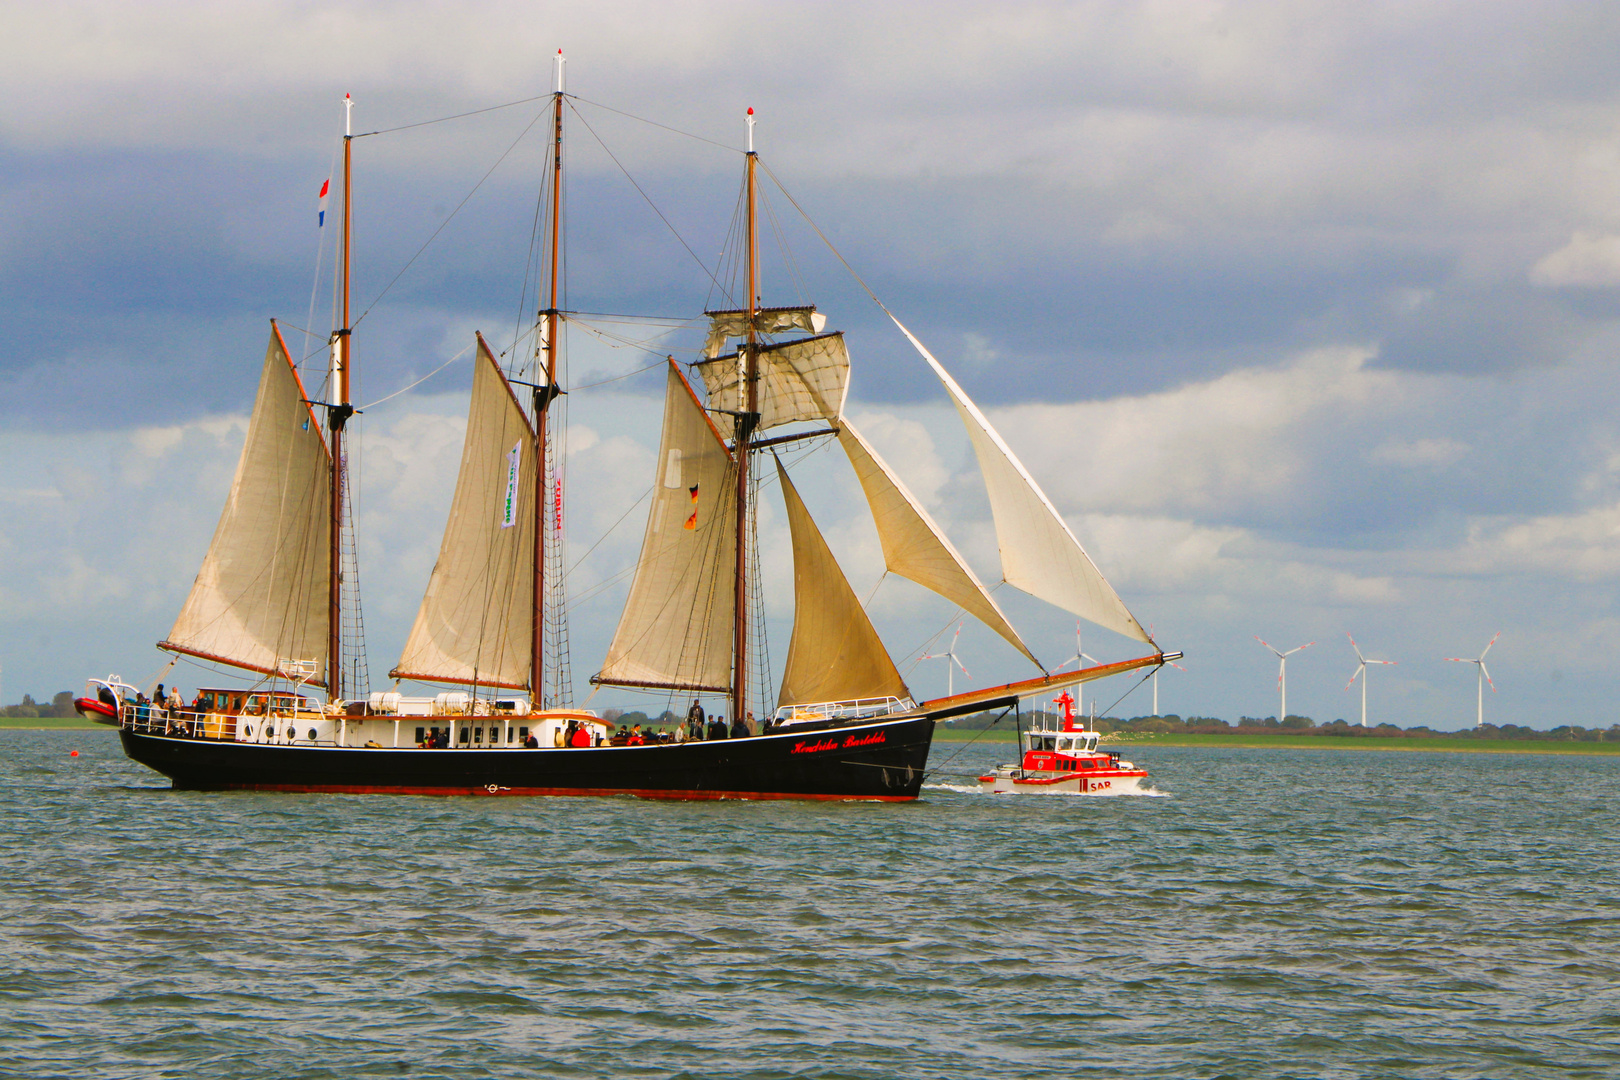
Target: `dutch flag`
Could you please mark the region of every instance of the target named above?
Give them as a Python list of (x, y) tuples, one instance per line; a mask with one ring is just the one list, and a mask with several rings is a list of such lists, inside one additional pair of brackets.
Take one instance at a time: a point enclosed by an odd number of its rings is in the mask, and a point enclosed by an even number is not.
[(324, 219), (326, 211), (330, 182), (330, 178), (327, 178), (323, 183), (320, 189), (318, 200), (318, 228), (324, 227)]

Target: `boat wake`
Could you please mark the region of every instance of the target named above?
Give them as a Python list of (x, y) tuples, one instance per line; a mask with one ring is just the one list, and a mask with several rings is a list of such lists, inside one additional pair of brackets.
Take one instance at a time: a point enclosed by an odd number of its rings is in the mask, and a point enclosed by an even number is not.
[[(1063, 791), (1045, 792), (1040, 794), (1080, 798), (1105, 798), (1138, 797), (1170, 798), (1171, 793), (1163, 791), (1150, 789), (1129, 791), (1067, 792)], [(925, 790), (941, 790), (972, 794), (999, 794), (976, 784), (942, 783), (924, 783), (921, 787)]]

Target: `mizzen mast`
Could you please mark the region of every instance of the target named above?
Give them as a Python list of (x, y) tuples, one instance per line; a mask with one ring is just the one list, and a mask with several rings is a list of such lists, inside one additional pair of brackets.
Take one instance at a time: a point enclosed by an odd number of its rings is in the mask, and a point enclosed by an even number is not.
[(747, 133), (745, 223), (747, 304), (746, 337), (738, 351), (740, 399), (747, 403), (737, 412), (734, 450), (736, 473), (736, 526), (732, 715), (733, 721), (745, 716), (749, 649), (748, 572), (749, 501), (751, 472), (750, 439), (760, 419), (758, 396), (758, 275), (756, 193), (757, 154), (753, 146), (754, 110), (749, 106), (746, 116)]
[(344, 426), (354, 410), (350, 402), (350, 281), (352, 222), (352, 96), (345, 94), (345, 133), (343, 147), (343, 217), (341, 243), (341, 326), (331, 337), (331, 372), (328, 396), (328, 425), (332, 463), (330, 473), (328, 568), (328, 657), (325, 672), (329, 701), (338, 702), (342, 697), (342, 530), (345, 488)]
[(535, 420), (535, 491), (531, 626), (530, 691), (535, 708), (544, 700), (545, 609), (546, 605), (546, 534), (551, 516), (548, 461), (549, 407), (560, 391), (556, 387), (559, 325), (558, 296), (562, 162), (562, 129), (564, 98), (564, 56), (560, 48), (555, 59), (555, 82), (553, 120), (552, 206), (549, 222), (549, 289), (547, 306), (540, 313), (542, 324), (541, 347), (544, 355), (545, 377), (532, 389)]

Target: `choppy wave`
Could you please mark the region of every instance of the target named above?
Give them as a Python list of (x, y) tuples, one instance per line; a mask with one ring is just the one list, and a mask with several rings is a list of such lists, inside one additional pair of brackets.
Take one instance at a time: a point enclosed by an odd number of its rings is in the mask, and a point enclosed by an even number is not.
[(152, 775), (123, 758), (113, 732), (0, 733), (0, 1076), (249, 1078), (263, 1076), (638, 1076), (898, 1080), (1175, 1076), (1605, 1077), (1620, 1074), (1620, 837), (1606, 823), (1620, 799), (1620, 759), (1144, 748), (1132, 754), (1174, 798), (1099, 798), (1082, 813), (1060, 798), (980, 798), (965, 778), (1005, 757), (1006, 747), (971, 747), (913, 804), (669, 803), (622, 799), (482, 799), (181, 793), (151, 789)]

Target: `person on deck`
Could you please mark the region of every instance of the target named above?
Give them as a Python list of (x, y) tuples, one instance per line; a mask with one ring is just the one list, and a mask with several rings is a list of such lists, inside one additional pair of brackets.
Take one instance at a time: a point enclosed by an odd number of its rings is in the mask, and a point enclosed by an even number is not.
[(673, 742), (676, 744), (681, 744), (687, 741), (687, 729), (685, 723), (678, 723), (674, 726), (673, 733)]
[(568, 744), (575, 748), (589, 748), (592, 744), (592, 735), (589, 726), (582, 724), (577, 724)]
[(748, 724), (739, 716), (734, 720), (730, 730), (730, 737), (734, 739), (739, 738), (746, 738), (751, 734)]
[(727, 738), (728, 729), (723, 716), (717, 715), (710, 721), (706, 734), (706, 740), (722, 740)]
[(645, 738), (642, 732), (640, 724), (636, 724), (632, 729), (626, 741), (626, 745), (637, 746), (645, 744)]
[(534, 749), (538, 749), (540, 745), (537, 735), (532, 730), (523, 743), (525, 748)]
[(686, 716), (689, 737), (694, 741), (703, 739), (705, 714), (698, 700), (694, 698)]

